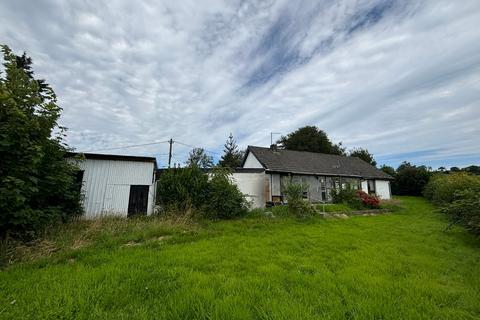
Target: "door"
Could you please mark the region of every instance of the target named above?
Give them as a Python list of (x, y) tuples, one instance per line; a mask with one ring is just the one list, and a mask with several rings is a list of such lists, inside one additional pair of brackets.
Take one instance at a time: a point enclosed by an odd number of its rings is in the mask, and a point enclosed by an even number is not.
[(130, 185), (130, 191), (128, 209), (128, 216), (139, 214), (145, 215), (147, 214), (149, 185)]

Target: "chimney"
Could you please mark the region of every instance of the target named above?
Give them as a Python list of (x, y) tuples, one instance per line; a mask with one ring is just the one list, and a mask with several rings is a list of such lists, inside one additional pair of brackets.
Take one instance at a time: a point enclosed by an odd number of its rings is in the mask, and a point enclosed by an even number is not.
[(270, 150), (274, 151), (278, 151), (278, 149), (277, 144), (271, 144), (270, 146)]

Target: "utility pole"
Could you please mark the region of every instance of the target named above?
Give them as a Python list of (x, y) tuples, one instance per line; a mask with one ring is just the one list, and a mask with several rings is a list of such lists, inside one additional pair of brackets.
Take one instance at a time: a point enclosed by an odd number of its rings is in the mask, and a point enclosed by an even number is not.
[(172, 137), (169, 141), (169, 153), (168, 164), (168, 168), (172, 167), (171, 166), (172, 150), (173, 140)]

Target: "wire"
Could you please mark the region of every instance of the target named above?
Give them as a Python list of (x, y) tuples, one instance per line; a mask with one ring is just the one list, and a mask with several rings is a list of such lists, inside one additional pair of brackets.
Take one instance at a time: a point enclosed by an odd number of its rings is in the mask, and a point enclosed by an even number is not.
[(168, 141), (160, 141), (149, 143), (133, 145), (131, 145), (116, 147), (108, 148), (85, 151), (83, 152), (89, 152), (104, 151), (111, 150), (122, 149), (138, 147), (151, 145), (164, 143), (168, 143), (170, 141), (166, 140)]
[(208, 150), (200, 147), (198, 147), (191, 145), (175, 140), (174, 142), (179, 144), (182, 145), (193, 148), (200, 148), (204, 150), (206, 152), (214, 154), (219, 155), (220, 153), (213, 151)]

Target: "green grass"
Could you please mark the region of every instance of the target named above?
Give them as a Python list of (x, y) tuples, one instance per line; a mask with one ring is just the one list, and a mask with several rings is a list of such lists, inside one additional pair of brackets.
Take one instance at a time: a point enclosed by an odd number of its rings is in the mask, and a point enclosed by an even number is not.
[[(366, 319), (480, 319), (480, 242), (459, 228), (444, 232), (447, 221), (421, 198), (403, 198), (403, 208), (393, 214), (369, 217), (354, 217), (344, 220), (314, 218), (300, 221), (289, 217), (268, 218), (259, 216), (233, 221), (210, 223), (174, 223), (152, 219), (123, 221), (115, 219), (97, 222), (85, 222), (63, 228), (33, 250), (24, 247), (18, 250), (34, 260), (14, 263), (0, 272), (0, 318), (9, 319), (31, 318), (128, 319)], [(45, 257), (40, 253), (50, 246), (59, 250)]]
[(324, 204), (319, 204), (316, 206), (318, 211), (323, 212), (348, 212), (352, 211), (352, 207), (351, 209), (347, 204), (340, 203), (338, 204), (328, 204), (322, 205)]

